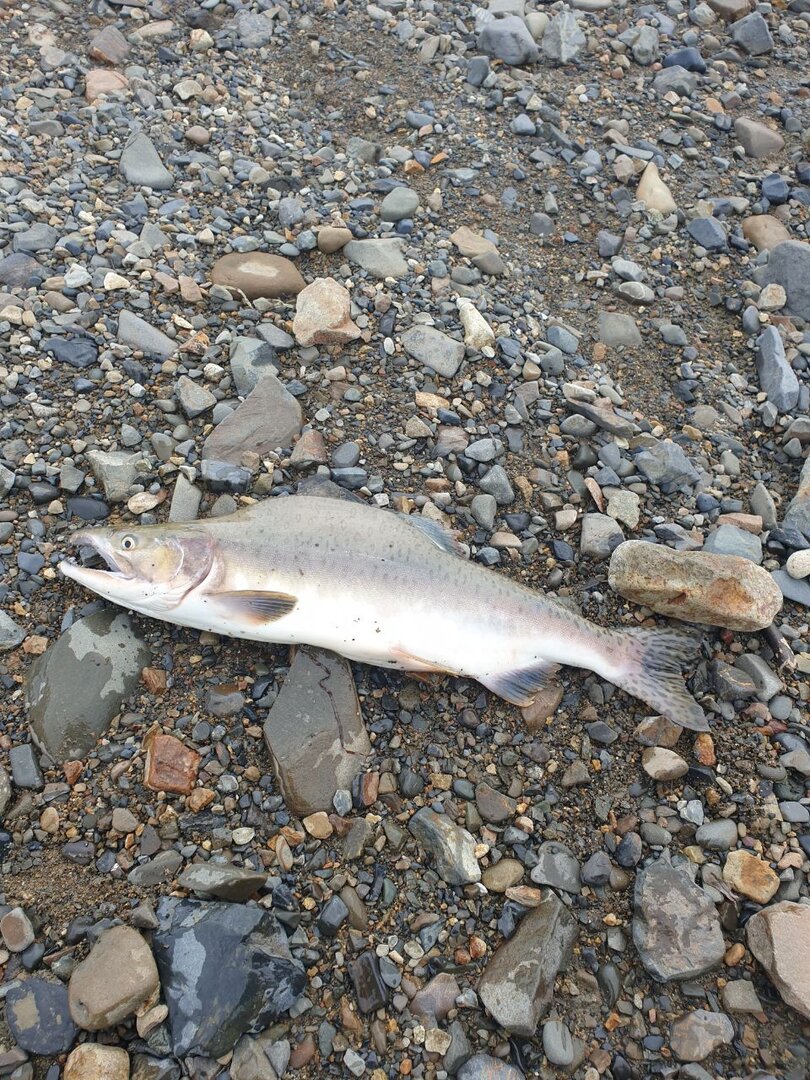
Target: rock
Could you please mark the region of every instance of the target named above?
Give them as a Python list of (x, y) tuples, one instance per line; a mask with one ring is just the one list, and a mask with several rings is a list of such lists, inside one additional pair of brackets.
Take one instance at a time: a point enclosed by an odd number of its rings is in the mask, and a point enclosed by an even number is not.
[(722, 818), (714, 821), (707, 822), (698, 828), (695, 835), (696, 843), (709, 850), (728, 850), (736, 845), (738, 837), (737, 826), (735, 820)]
[(57, 762), (85, 757), (94, 747), (120, 709), (122, 701), (134, 693), (139, 683), (141, 669), (149, 663), (150, 650), (136, 633), (128, 616), (118, 609), (109, 608), (78, 620), (41, 656), (36, 659), (29, 670), (26, 688), (26, 703), (32, 736), (39, 747)]
[(13, 746), (8, 752), (8, 758), (14, 784), (18, 788), (40, 791), (44, 786), (44, 781), (41, 769), (33, 748), (29, 743)]
[(85, 73), (85, 99), (91, 105), (98, 101), (102, 96), (127, 94), (129, 87), (129, 80), (123, 73), (103, 68), (92, 68)]
[(760, 56), (769, 53), (773, 50), (773, 41), (767, 23), (762, 15), (758, 12), (754, 12), (734, 22), (731, 26), (729, 32), (732, 39), (736, 44), (743, 48), (746, 53), (752, 56)]
[(159, 360), (167, 360), (177, 351), (178, 343), (140, 317), (127, 310), (122, 310), (119, 315), (117, 339), (120, 343), (126, 345), (135, 350), (143, 352), (145, 356)]
[(636, 192), (636, 199), (644, 202), (648, 210), (654, 210), (664, 214), (670, 214), (677, 211), (677, 205), (668, 186), (661, 178), (655, 163), (650, 161), (641, 176)]
[(57, 1055), (66, 1052), (74, 1042), (77, 1032), (68, 1007), (68, 989), (62, 983), (36, 976), (11, 983), (5, 995), (5, 1012), (6, 1022), (14, 1040), (21, 1049), (30, 1053), (45, 1056)]
[(722, 989), (722, 998), (723, 1006), (727, 1012), (760, 1014), (764, 1011), (753, 984), (746, 979), (730, 980)]
[(352, 240), (342, 249), (349, 260), (368, 272), (372, 276), (380, 279), (405, 277), (409, 271), (407, 262), (403, 255), (403, 241), (397, 238), (387, 239), (376, 239)]
[(634, 60), (645, 67), (653, 63), (659, 58), (660, 52), (659, 31), (652, 25), (643, 25), (638, 28), (638, 32), (631, 47)]
[(181, 376), (176, 385), (175, 391), (182, 410), (188, 419), (192, 419), (213, 408), (217, 403), (217, 399), (214, 394), (205, 387), (186, 376)]
[(189, 794), (195, 784), (200, 760), (200, 754), (192, 748), (187, 746), (174, 736), (154, 731), (144, 738), (144, 749), (146, 753), (146, 761), (144, 771), (144, 785), (152, 791), (162, 791), (177, 794)]
[(734, 1026), (729, 1017), (722, 1013), (713, 1012), (703, 1009), (697, 1009), (692, 1012), (681, 1016), (673, 1022), (670, 1032), (670, 1046), (675, 1055), (680, 1061), (689, 1062), (703, 1061), (720, 1046), (730, 1043), (734, 1037)]
[(535, 62), (539, 56), (537, 47), (523, 19), (515, 15), (508, 15), (505, 17), (487, 22), (478, 36), (477, 47), (485, 55), (502, 61), (511, 66), (521, 66)]
[(464, 257), (470, 258), (474, 265), (483, 273), (494, 275), (504, 274), (506, 268), (494, 243), (485, 237), (476, 233), (467, 226), (461, 226), (450, 235), (450, 239)]
[(503, 858), (496, 863), (488, 867), (483, 871), (482, 880), (488, 891), (498, 894), (505, 893), (507, 889), (516, 885), (522, 880), (525, 871), (523, 865), (517, 859)]
[(406, 352), (420, 363), (428, 367), (444, 378), (450, 378), (455, 375), (464, 357), (465, 348), (463, 343), (455, 340), (442, 332), (432, 327), (421, 325), (413, 325), (402, 336), (402, 345)]
[(0, 764), (0, 822), (2, 822), (5, 811), (11, 798), (12, 791), (10, 778), (6, 769)]
[(645, 771), (649, 776), (658, 781), (673, 781), (685, 775), (688, 771), (688, 763), (679, 755), (673, 751), (663, 747), (647, 747), (642, 754), (642, 765)]
[(273, 23), (264, 12), (255, 13), (247, 10), (242, 10), (237, 13), (234, 22), (234, 26), (239, 42), (244, 48), (257, 49), (262, 47), (269, 43), (273, 35)]
[(347, 964), (347, 969), (353, 985), (360, 1013), (364, 1015), (385, 1007), (388, 995), (386, 986), (381, 977), (378, 958), (373, 951), (367, 950)]
[(0, 934), (7, 949), (13, 953), (23, 953), (35, 940), (35, 935), (33, 927), (28, 917), (21, 907), (15, 907), (8, 911), (0, 920)]
[(601, 311), (599, 315), (599, 325), (598, 334), (599, 340), (610, 347), (627, 346), (640, 346), (642, 342), (641, 334), (635, 321), (632, 316), (622, 313)]
[(577, 859), (565, 845), (555, 841), (544, 841), (537, 854), (537, 862), (531, 871), (531, 880), (537, 884), (573, 894), (578, 894), (581, 889), (580, 867)]
[(763, 905), (768, 903), (778, 891), (780, 883), (779, 876), (768, 864), (751, 852), (741, 849), (729, 851), (723, 867), (723, 878), (737, 893)]
[(653, 81), (653, 87), (660, 96), (673, 92), (683, 97), (691, 97), (697, 87), (699, 77), (696, 73), (676, 64), (672, 64), (658, 72)]
[(463, 297), (458, 300), (459, 317), (464, 328), (464, 343), (469, 348), (480, 350), (493, 347), (495, 343), (495, 334), (491, 327), (469, 298)]
[(760, 282), (763, 286), (773, 283), (780, 284), (785, 289), (788, 311), (810, 323), (810, 243), (789, 240), (772, 248)]
[(77, 965), (71, 976), (69, 984), (69, 1005), (72, 1018), (79, 1028), (90, 1031), (99, 1031), (119, 1023), (133, 1014), (156, 993), (159, 985), (158, 972), (150, 949), (141, 935), (130, 926), (114, 926), (102, 933), (86, 959)]
[(751, 10), (751, 0), (706, 0), (710, 9), (719, 15), (728, 23), (732, 23), (746, 15)]
[(169, 190), (174, 184), (174, 178), (169, 170), (164, 165), (153, 143), (145, 133), (137, 132), (130, 137), (125, 146), (119, 162), (119, 169), (123, 177), (131, 184), (148, 187), (156, 191)]
[(383, 199), (380, 210), (381, 221), (396, 222), (413, 217), (419, 206), (419, 196), (417, 192), (405, 186), (399, 186), (392, 189)]
[(411, 817), (407, 827), (419, 843), (432, 856), (434, 868), (441, 878), (450, 885), (462, 885), (479, 881), (482, 875), (475, 854), (475, 840), (468, 831), (453, 823), (446, 815), (437, 813), (425, 806)]
[(29, 228), (13, 234), (12, 246), (14, 251), (31, 255), (44, 252), (50, 252), (56, 245), (59, 235), (53, 227), (45, 223), (35, 223)]
[(308, 346), (315, 344), (326, 345), (344, 344), (356, 340), (362, 331), (351, 319), (351, 299), (349, 291), (331, 277), (318, 279), (305, 287), (297, 296), (293, 332), (299, 345)]
[(13, 253), (0, 258), (0, 285), (12, 288), (28, 288), (35, 287), (47, 276), (47, 272), (35, 258), (20, 252)]
[(612, 589), (624, 598), (651, 608), (656, 613), (702, 625), (719, 626), (734, 630), (753, 631), (769, 627), (782, 605), (782, 594), (769, 574), (746, 559), (727, 555), (713, 555), (702, 552), (675, 551), (664, 546), (640, 541), (625, 541), (612, 554), (609, 570), (609, 582)]
[(489, 961), (479, 981), (478, 994), (484, 1006), (496, 1022), (510, 1034), (532, 1039), (539, 1022), (550, 1007), (557, 973), (566, 968), (571, 959), (577, 936), (577, 926), (575, 920), (554, 893), (549, 891), (538, 906), (527, 913), (521, 921), (514, 936), (500, 945)]
[(806, 1018), (810, 1020), (810, 906), (783, 900), (758, 912), (749, 919), (746, 925), (748, 947), (763, 967), (784, 1001)]
[(349, 664), (342, 658), (322, 650), (299, 648), (281, 690), (268, 714), (264, 734), (288, 809), (293, 813), (304, 816), (318, 811), (330, 811), (336, 791), (351, 788), (353, 780), (363, 768), (364, 758), (370, 749)]
[(705, 542), (703, 550), (705, 554), (729, 556), (743, 558), (758, 565), (762, 562), (762, 543), (758, 537), (745, 530), (729, 524), (722, 524), (710, 533)]
[(757, 368), (760, 384), (768, 399), (779, 412), (791, 412), (796, 405), (799, 397), (799, 385), (797, 375), (788, 362), (781, 336), (774, 325), (766, 326), (757, 339)]
[(352, 234), (350, 230), (345, 228), (325, 226), (317, 231), (317, 244), (320, 251), (326, 254), (331, 254), (341, 250), (352, 238)]
[(679, 444), (667, 440), (659, 440), (651, 447), (647, 447), (636, 456), (635, 463), (639, 470), (649, 481), (665, 490), (685, 490), (698, 482), (699, 475)]
[(211, 268), (210, 274), (212, 282), (239, 293), (243, 293), (248, 299), (284, 297), (299, 294), (305, 287), (306, 283), (295, 265), (289, 260), (281, 256), (258, 251), (227, 254), (218, 258)]
[(552, 18), (543, 36), (541, 46), (544, 56), (562, 64), (566, 64), (578, 58), (587, 43), (585, 35), (579, 26), (576, 15), (570, 10), (564, 8)]
[(0, 653), (7, 652), (15, 648), (23, 642), (26, 636), (25, 630), (20, 626), (3, 611), (0, 611)]
[(772, 215), (762, 214), (746, 218), (742, 224), (743, 235), (759, 250), (770, 250), (786, 241), (790, 240), (790, 234), (783, 222)]
[(614, 519), (607, 515), (596, 513), (585, 513), (582, 518), (580, 549), (583, 556), (601, 560), (609, 558), (614, 550), (624, 542), (624, 536), (620, 527)]
[(217, 1058), (229, 1053), (243, 1034), (260, 1032), (294, 1005), (306, 987), (306, 975), (301, 965), (291, 957), (286, 937), (273, 913), (259, 906), (163, 898), (156, 909), (160, 924), (153, 941), (164, 999), (169, 1011), (168, 1022), (174, 1055), (180, 1058), (192, 1053)]
[(757, 159), (770, 157), (778, 153), (784, 147), (784, 139), (780, 133), (763, 123), (743, 117), (735, 120), (734, 125), (736, 137), (748, 156)]
[(186, 867), (178, 877), (179, 886), (197, 894), (213, 896), (218, 899), (236, 902), (247, 901), (259, 891), (267, 880), (267, 874), (254, 871), (246, 867), (209, 862), (192, 864)]
[(126, 877), (131, 884), (140, 888), (147, 888), (164, 884), (172, 881), (183, 862), (182, 856), (176, 850), (165, 850), (157, 854), (152, 858), (135, 866)]
[(793, 528), (799, 530), (810, 538), (810, 458), (808, 458), (803, 465), (796, 494), (790, 503), (784, 517), (784, 527)]
[(468, 1059), (459, 1069), (457, 1073), (457, 1080), (525, 1080), (525, 1074), (508, 1063), (484, 1053), (477, 1053)]
[(687, 226), (688, 233), (695, 242), (709, 252), (725, 251), (727, 247), (727, 238), (725, 230), (719, 220), (714, 217), (698, 217), (691, 220)]
[(237, 337), (231, 341), (229, 361), (232, 376), (238, 393), (245, 398), (265, 375), (278, 375), (279, 371), (276, 361), (276, 351), (270, 344), (257, 338)]
[(105, 498), (109, 502), (123, 502), (128, 499), (132, 485), (136, 482), (143, 459), (140, 454), (117, 451), (106, 452), (97, 450), (87, 452), (87, 457), (96, 478), (103, 489)]
[(575, 1057), (575, 1049), (573, 1039), (569, 1028), (559, 1020), (549, 1020), (543, 1026), (542, 1032), (543, 1050), (548, 1061), (552, 1065), (567, 1069), (573, 1064)]
[(101, 28), (94, 33), (89, 42), (88, 53), (91, 59), (114, 65), (123, 63), (130, 51), (130, 46), (127, 40), (118, 28), (110, 24)]
[(723, 958), (725, 945), (717, 911), (711, 899), (691, 878), (686, 868), (673, 866), (663, 854), (643, 868), (637, 875), (635, 888), (632, 927), (633, 940), (644, 967), (653, 978), (660, 982), (677, 981), (695, 978), (714, 968)]
[(97, 1043), (85, 1042), (76, 1047), (67, 1058), (62, 1080), (130, 1080), (130, 1058), (126, 1050), (119, 1047), (109, 1046)]
[(240, 465), (245, 452), (255, 453), (261, 458), (278, 449), (292, 446), (301, 429), (303, 418), (300, 404), (275, 376), (268, 374), (263, 376), (243, 402), (216, 426), (203, 445), (202, 454), (204, 459)]

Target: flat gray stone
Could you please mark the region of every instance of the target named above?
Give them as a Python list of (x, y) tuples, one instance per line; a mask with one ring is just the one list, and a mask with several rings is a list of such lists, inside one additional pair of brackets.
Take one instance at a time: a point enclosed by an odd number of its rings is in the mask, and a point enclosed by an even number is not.
[(26, 636), (26, 631), (20, 626), (8, 615), (4, 611), (0, 611), (0, 653), (6, 652), (15, 648), (22, 643)]
[(293, 813), (303, 816), (319, 811), (331, 811), (333, 798), (338, 789), (351, 789), (353, 780), (363, 768), (365, 755), (370, 751), (370, 743), (364, 725), (350, 667), (346, 660), (326, 651), (299, 647), (279, 694), (270, 711), (264, 726), (264, 735), (288, 809)]
[(775, 326), (769, 324), (757, 338), (757, 368), (760, 384), (768, 399), (779, 412), (790, 412), (797, 405), (800, 389), (797, 375), (787, 360), (784, 346), (781, 336)]
[(31, 666), (26, 686), (26, 700), (30, 729), (35, 742), (56, 762), (85, 757), (105, 732), (124, 699), (133, 693), (139, 684), (141, 669), (150, 662), (150, 650), (136, 633), (128, 616), (116, 608), (97, 612), (76, 622), (41, 656)]
[(187, 866), (178, 877), (178, 885), (192, 892), (216, 897), (217, 899), (240, 902), (250, 899), (267, 882), (267, 874), (254, 871), (244, 867), (209, 862), (197, 863)]
[(464, 357), (465, 349), (463, 342), (455, 340), (436, 328), (422, 325), (413, 325), (402, 336), (402, 345), (406, 352), (416, 360), (445, 378), (450, 378), (455, 375)]
[(119, 166), (121, 174), (129, 183), (139, 186), (145, 186), (157, 191), (168, 190), (174, 185), (174, 176), (164, 165), (153, 143), (145, 133), (139, 132), (130, 137), (121, 155)]
[(538, 49), (523, 19), (516, 15), (508, 16), (488, 22), (479, 34), (477, 46), (480, 51), (490, 57), (498, 59), (511, 66), (520, 66), (535, 62), (539, 57)]
[(225, 462), (239, 466), (244, 452), (255, 453), (263, 457), (279, 448), (290, 447), (301, 431), (303, 416), (300, 404), (274, 375), (265, 374), (241, 404), (219, 423), (205, 441), (202, 452), (203, 459)]
[(760, 282), (763, 286), (774, 282), (783, 286), (787, 297), (787, 310), (810, 323), (810, 243), (793, 240), (788, 240), (772, 248)]
[(408, 265), (403, 254), (403, 240), (396, 238), (390, 239), (374, 239), (352, 240), (343, 248), (343, 252), (350, 262), (355, 263), (374, 277), (382, 279), (387, 277), (400, 278), (408, 275)]
[(164, 361), (174, 355), (178, 346), (175, 341), (140, 317), (127, 310), (122, 310), (119, 315), (117, 339), (120, 343), (142, 352), (148, 357)]
[(273, 346), (258, 338), (239, 337), (232, 339), (229, 359), (231, 372), (239, 396), (247, 396), (254, 388), (260, 379), (267, 374), (278, 375), (279, 371), (276, 361), (276, 353)]
[(432, 865), (443, 880), (452, 885), (461, 885), (479, 881), (482, 874), (475, 855), (475, 840), (467, 830), (457, 825), (447, 816), (424, 807), (411, 817), (408, 827), (421, 846), (426, 849), (435, 861)]

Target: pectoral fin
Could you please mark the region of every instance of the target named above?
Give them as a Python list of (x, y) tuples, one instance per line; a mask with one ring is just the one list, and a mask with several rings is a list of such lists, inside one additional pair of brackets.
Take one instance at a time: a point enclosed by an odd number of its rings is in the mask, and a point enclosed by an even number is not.
[(219, 593), (213, 599), (216, 604), (226, 609), (232, 617), (239, 617), (256, 626), (276, 621), (291, 612), (297, 604), (297, 597), (287, 593), (246, 590)]
[(476, 676), (478, 681), (494, 693), (512, 704), (524, 707), (531, 704), (539, 690), (545, 687), (559, 668), (558, 664), (541, 662), (531, 667), (505, 672), (490, 673)]

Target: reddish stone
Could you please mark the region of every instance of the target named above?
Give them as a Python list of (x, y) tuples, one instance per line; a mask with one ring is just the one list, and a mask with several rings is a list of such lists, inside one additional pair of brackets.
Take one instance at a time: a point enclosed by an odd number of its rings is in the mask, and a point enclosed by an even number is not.
[(152, 667), (143, 667), (141, 674), (142, 680), (148, 692), (157, 695), (165, 693), (167, 686), (167, 673), (164, 669)]
[(186, 804), (193, 813), (199, 812), (215, 800), (216, 794), (213, 790), (203, 787), (198, 787), (193, 789), (187, 798)]
[(72, 787), (78, 782), (83, 770), (83, 762), (78, 760), (70, 760), (63, 763), (63, 771), (67, 783)]
[(361, 781), (361, 799), (363, 806), (371, 806), (376, 802), (379, 792), (379, 786), (380, 780), (379, 773), (373, 772), (363, 774)]
[(292, 1050), (289, 1060), (289, 1068), (292, 1070), (298, 1070), (303, 1068), (309, 1064), (315, 1056), (316, 1050), (315, 1042), (312, 1035), (306, 1035)]
[(130, 47), (124, 35), (114, 26), (108, 25), (98, 31), (90, 40), (89, 55), (92, 59), (113, 65), (121, 63), (125, 60), (130, 51)]
[(186, 795), (190, 793), (195, 784), (201, 756), (174, 736), (162, 734), (156, 734), (149, 739), (146, 748), (146, 762), (144, 780), (145, 785), (152, 790)]
[(119, 94), (127, 90), (129, 86), (128, 79), (122, 73), (105, 69), (91, 69), (85, 75), (85, 98), (91, 104), (97, 100), (100, 96), (110, 94)]

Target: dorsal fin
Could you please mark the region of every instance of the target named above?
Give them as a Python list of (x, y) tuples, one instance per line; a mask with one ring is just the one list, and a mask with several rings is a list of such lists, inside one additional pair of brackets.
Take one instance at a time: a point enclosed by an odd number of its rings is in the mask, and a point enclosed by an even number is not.
[(417, 528), (441, 550), (462, 557), (466, 557), (466, 551), (449, 530), (438, 522), (416, 514), (412, 515), (402, 514), (401, 516), (412, 525)]

